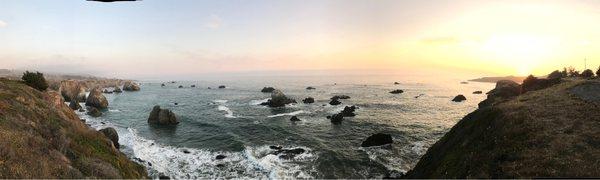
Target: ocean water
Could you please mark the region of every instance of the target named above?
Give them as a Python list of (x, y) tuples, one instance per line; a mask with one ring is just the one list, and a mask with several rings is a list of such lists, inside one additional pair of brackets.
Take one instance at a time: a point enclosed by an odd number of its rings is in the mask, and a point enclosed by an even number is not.
[[(477, 104), (485, 98), (485, 94), (471, 94), (478, 90), (486, 92), (493, 88), (494, 84), (473, 82), (461, 84), (464, 79), (441, 77), (423, 77), (376, 75), (357, 76), (298, 76), (225, 78), (218, 80), (184, 81), (162, 87), (160, 81), (141, 81), (141, 91), (116, 94), (105, 94), (109, 101), (109, 108), (102, 117), (95, 118), (77, 112), (93, 128), (115, 127), (118, 132), (122, 151), (131, 158), (147, 167), (151, 176), (165, 175), (174, 178), (269, 178), (274, 179), (297, 178), (376, 178), (403, 173), (410, 169), (434, 142), (440, 138), (465, 115), (477, 108)], [(172, 110), (178, 117), (180, 125), (166, 127), (151, 126), (146, 122), (153, 105)], [(259, 105), (270, 97), (269, 93), (259, 92), (264, 86), (273, 86), (299, 102), (282, 108), (271, 108)], [(361, 142), (371, 135), (380, 132), (391, 134), (394, 140), (392, 145), (364, 148), (360, 147)], [(333, 125), (325, 118), (351, 105), (359, 106), (356, 117), (345, 119), (341, 125)], [(273, 154), (272, 144), (286, 148), (301, 148), (306, 151), (290, 159)], [(351, 96), (336, 106), (328, 105), (330, 97), (341, 94)], [(458, 94), (464, 94), (468, 100), (458, 103), (450, 100)], [(312, 104), (302, 104), (301, 100), (306, 97), (314, 97), (316, 102)], [(289, 119), (293, 114), (302, 121), (292, 123)], [(396, 89), (405, 90), (403, 94), (389, 94)], [(216, 155), (225, 155), (226, 159), (216, 160)], [(307, 86), (314, 86), (317, 90), (305, 90)], [(226, 85), (226, 89), (218, 89), (218, 85)], [(196, 85), (196, 89), (189, 86)]]

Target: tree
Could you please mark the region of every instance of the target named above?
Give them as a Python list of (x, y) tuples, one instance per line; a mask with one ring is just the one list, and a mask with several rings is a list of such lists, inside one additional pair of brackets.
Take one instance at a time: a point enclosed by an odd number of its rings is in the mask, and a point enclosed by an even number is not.
[(600, 77), (600, 65), (598, 69), (596, 72), (596, 76), (599, 77)]
[(561, 70), (561, 76), (564, 78), (568, 76), (567, 69), (565, 68), (564, 67), (562, 72)]
[(569, 77), (579, 77), (580, 75), (579, 71), (575, 70), (576, 69), (572, 67), (568, 67), (567, 70)]
[(47, 89), (48, 87), (48, 85), (44, 77), (43, 73), (37, 72), (35, 73), (27, 71), (23, 74), (22, 79), (25, 83), (27, 85), (40, 91), (43, 91)]
[(559, 79), (563, 77), (561, 72), (560, 72), (557, 70), (556, 70), (552, 72), (546, 77), (549, 79)]
[(584, 70), (581, 74), (581, 77), (586, 78), (590, 78), (594, 76), (594, 74), (592, 70), (588, 69)]

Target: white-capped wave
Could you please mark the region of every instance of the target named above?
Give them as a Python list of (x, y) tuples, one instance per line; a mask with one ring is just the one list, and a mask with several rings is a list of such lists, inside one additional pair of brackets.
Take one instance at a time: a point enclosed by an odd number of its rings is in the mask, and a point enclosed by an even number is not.
[(213, 102), (218, 103), (225, 103), (229, 101), (227, 100), (213, 100)]
[(230, 118), (236, 118), (233, 114), (233, 113), (228, 107), (221, 105), (219, 105), (218, 108), (219, 111), (224, 111), (226, 112), (225, 117)]
[(298, 110), (300, 111), (296, 111), (288, 113), (283, 113), (269, 116), (267, 116), (271, 118), (273, 117), (288, 116), (292, 116), (304, 113), (306, 113), (306, 111), (302, 110)]
[(270, 98), (265, 98), (267, 99), (257, 100), (252, 100), (248, 103), (251, 105), (261, 105), (259, 104), (267, 102)]

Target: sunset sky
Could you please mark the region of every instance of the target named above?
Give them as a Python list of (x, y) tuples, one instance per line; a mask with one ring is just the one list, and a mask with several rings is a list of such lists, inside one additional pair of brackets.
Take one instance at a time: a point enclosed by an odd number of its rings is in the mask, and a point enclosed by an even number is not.
[(46, 71), (84, 73), (118, 77), (144, 77), (159, 74), (190, 74), (256, 71), (307, 70), (339, 69), (344, 70), (361, 69), (416, 70), (429, 68), (482, 73), (492, 75), (505, 75), (546, 74), (552, 70), (570, 65), (583, 70), (584, 58), (588, 58), (588, 67), (595, 69), (600, 65), (600, 1), (457, 1), (349, 0), (276, 0), (263, 1), (237, 0), (205, 1), (197, 0), (146, 0), (138, 2), (101, 3), (78, 0), (1, 0), (0, 5), (0, 69), (35, 69)]

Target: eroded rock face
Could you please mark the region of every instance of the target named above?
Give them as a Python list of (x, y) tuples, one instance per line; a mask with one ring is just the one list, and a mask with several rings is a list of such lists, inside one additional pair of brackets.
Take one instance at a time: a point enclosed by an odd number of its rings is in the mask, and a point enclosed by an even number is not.
[(94, 107), (100, 109), (106, 109), (108, 106), (108, 102), (106, 98), (102, 93), (102, 91), (98, 88), (96, 88), (91, 90), (89, 95), (86, 101), (85, 105), (88, 106)]
[(124, 91), (139, 91), (140, 89), (139, 85), (136, 84), (136, 83), (129, 81), (128, 81), (124, 83), (123, 88)]
[(382, 133), (378, 133), (368, 137), (365, 141), (362, 142), (361, 147), (382, 146), (381, 145), (389, 144), (393, 143), (393, 139), (392, 139), (391, 135)]
[(117, 131), (113, 128), (112, 127), (108, 127), (108, 128), (101, 129), (100, 132), (101, 132), (112, 141), (114, 146), (118, 149), (120, 146), (119, 141), (118, 143), (119, 137)]
[(295, 103), (297, 102), (293, 99), (287, 97), (282, 91), (278, 90), (274, 90), (271, 94), (271, 100), (270, 98), (267, 102), (260, 104), (262, 105), (266, 105), (270, 107), (282, 107), (286, 105), (286, 104)]
[(153, 107), (153, 110), (152, 110), (148, 119), (148, 123), (150, 124), (167, 125), (175, 125), (179, 123), (175, 114), (170, 110), (166, 109), (161, 109), (158, 105)]
[(70, 102), (72, 100), (76, 100), (81, 102), (86, 101), (86, 94), (84, 84), (83, 86), (80, 82), (73, 80), (64, 80), (66, 81), (61, 81), (59, 89), (59, 91), (65, 100), (66, 102)]

